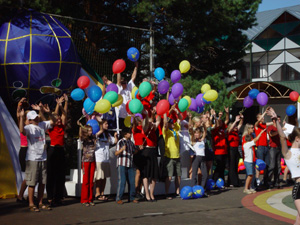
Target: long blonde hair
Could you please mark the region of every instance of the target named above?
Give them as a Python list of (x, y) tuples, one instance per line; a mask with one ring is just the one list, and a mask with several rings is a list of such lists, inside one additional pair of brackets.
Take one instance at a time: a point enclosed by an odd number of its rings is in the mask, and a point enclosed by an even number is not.
[(248, 134), (249, 134), (249, 130), (251, 126), (252, 127), (254, 125), (247, 123), (244, 128), (244, 130), (242, 136), (242, 137)]

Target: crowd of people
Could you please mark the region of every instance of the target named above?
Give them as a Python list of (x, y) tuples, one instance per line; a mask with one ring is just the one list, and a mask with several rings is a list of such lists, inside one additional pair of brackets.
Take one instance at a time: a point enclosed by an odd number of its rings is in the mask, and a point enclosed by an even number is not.
[[(93, 135), (93, 129), (82, 120), (77, 121), (79, 128), (79, 136), (83, 147), (82, 162), (83, 178), (81, 192), (81, 203), (85, 206), (94, 206), (94, 200), (108, 201), (104, 191), (106, 184), (106, 180), (116, 165), (110, 165), (110, 152), (116, 144), (114, 154), (117, 159), (118, 186), (115, 200), (117, 204), (122, 205), (126, 182), (128, 182), (128, 200), (133, 203), (138, 203), (142, 199), (149, 202), (157, 202), (154, 192), (157, 181), (165, 182), (165, 198), (170, 199), (180, 195), (181, 171), (181, 154), (186, 151), (190, 154), (190, 163), (189, 174), (192, 186), (198, 184), (205, 188), (205, 194), (208, 198), (210, 193), (206, 186), (208, 178), (225, 180), (225, 170), (228, 166), (228, 178), (226, 182), (227, 186), (238, 187), (242, 184), (239, 178), (238, 169), (239, 159), (243, 157), (247, 175), (243, 192), (249, 194), (255, 193), (258, 187), (271, 188), (275, 186), (280, 188), (281, 156), (281, 149), (285, 159), (294, 160), (286, 148), (287, 143), (294, 148), (299, 148), (298, 143), (300, 136), (296, 127), (289, 143), (286, 138), (282, 131), (280, 118), (270, 106), (265, 112), (257, 115), (257, 122), (253, 124), (243, 124), (244, 118), (242, 114), (236, 115), (234, 121), (230, 122), (228, 107), (224, 107), (225, 115), (212, 109), (193, 117), (191, 113), (183, 112), (178, 109), (176, 100), (165, 115), (157, 115), (156, 110), (157, 101), (156, 82), (151, 82), (154, 90), (146, 97), (135, 96), (142, 101), (144, 108), (141, 114), (137, 115), (130, 114), (126, 108), (126, 103), (132, 99), (131, 92), (134, 86), (137, 73), (137, 63), (129, 82), (122, 78), (120, 74), (116, 75), (119, 92), (123, 98), (123, 104), (100, 116), (96, 113), (86, 116), (87, 121), (92, 117), (98, 119), (100, 130)], [(53, 206), (61, 204), (64, 196), (64, 167), (65, 163), (64, 146), (64, 132), (67, 119), (69, 98), (65, 94), (57, 100), (56, 110), (52, 113), (47, 105), (31, 105), (32, 111), (25, 111), (26, 98), (21, 99), (18, 105), (17, 114), (21, 138), (21, 149), (19, 155), (21, 167), (25, 173), (25, 177), (17, 201), (24, 202), (24, 191), (28, 186), (28, 198), (30, 211), (37, 212), (41, 210), (51, 210)], [(262, 182), (259, 178), (260, 172), (255, 169), (255, 159), (262, 159), (266, 164)], [(175, 177), (175, 194), (169, 191), (172, 177)], [(124, 120), (129, 114), (132, 118), (131, 127), (125, 126)], [(34, 202), (34, 190), (38, 183), (38, 206)], [(48, 204), (43, 204), (43, 197), (45, 185), (46, 187)], [(264, 123), (265, 114), (271, 115), (272, 122)], [(50, 139), (50, 146), (46, 147), (45, 136), (48, 132)], [(291, 172), (293, 177), (299, 177), (292, 166)], [(110, 82), (104, 77), (104, 86)], [(299, 197), (298, 188), (293, 196)], [(244, 125), (244, 130), (240, 139), (241, 129)], [(241, 155), (239, 149), (240, 144), (243, 150)], [(45, 117), (44, 113), (48, 114), (48, 121)], [(96, 193), (94, 193), (94, 182), (96, 186)]]

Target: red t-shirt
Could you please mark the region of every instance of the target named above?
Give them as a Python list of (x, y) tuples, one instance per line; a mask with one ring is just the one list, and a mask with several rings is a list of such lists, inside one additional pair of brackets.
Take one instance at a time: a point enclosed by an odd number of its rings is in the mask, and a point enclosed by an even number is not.
[(269, 125), (271, 126), (268, 126), (267, 131), (269, 135), (269, 146), (275, 148), (280, 146), (280, 139), (278, 134), (272, 137), (271, 138), (270, 132), (272, 131), (277, 132), (277, 128), (273, 125)]
[(287, 139), (286, 138), (287, 144), (287, 146), (290, 147), (292, 146), (292, 143)]
[(238, 147), (239, 145), (239, 138), (238, 131), (235, 131), (234, 129), (232, 130), (228, 133), (228, 138), (229, 146), (232, 147)]
[(53, 146), (64, 146), (64, 133), (65, 125), (55, 125), (53, 128), (48, 130), (48, 131), (50, 138), (51, 142), (50, 145)]
[[(267, 139), (267, 133), (265, 132), (263, 132), (261, 136), (257, 142), (256, 141), (256, 146), (268, 146)], [(267, 127), (265, 123), (259, 123), (257, 127), (255, 127), (255, 135), (258, 136), (262, 130), (263, 130)]]
[(158, 126), (159, 134), (160, 136), (164, 134), (162, 134), (162, 129), (164, 125), (163, 119), (162, 117), (160, 124)]
[(156, 127), (155, 126), (153, 123), (152, 125), (150, 125), (148, 130), (145, 134), (147, 146), (154, 147), (158, 146), (157, 145)]
[(144, 140), (145, 136), (143, 131), (142, 126), (137, 126), (135, 130), (133, 129), (132, 128), (133, 138), (135, 142), (135, 145), (142, 145), (144, 144)]
[(151, 91), (149, 95), (143, 98), (139, 95), (139, 94), (135, 97), (140, 100), (144, 107), (144, 108), (148, 113), (149, 117), (151, 117), (152, 116), (151, 107), (150, 101), (155, 97), (155, 94)]
[[(243, 136), (242, 139), (242, 147), (243, 159), (244, 161), (244, 148), (243, 147), (246, 142), (245, 140), (245, 136)], [(256, 158), (254, 145), (253, 147), (252, 145), (253, 155), (253, 162), (256, 162)], [(253, 138), (252, 139), (253, 141)]]
[(222, 128), (215, 128), (211, 131), (212, 135), (213, 143), (213, 147), (215, 155), (223, 155), (228, 154), (228, 152), (225, 135), (225, 130)]

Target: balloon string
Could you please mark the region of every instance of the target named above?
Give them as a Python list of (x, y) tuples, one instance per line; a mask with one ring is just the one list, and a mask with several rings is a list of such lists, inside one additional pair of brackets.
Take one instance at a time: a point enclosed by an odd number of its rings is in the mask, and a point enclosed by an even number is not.
[(246, 109), (244, 106), (243, 109), (238, 113), (241, 114), (246, 110)]
[(286, 114), (283, 120), (284, 122), (286, 120), (287, 116)]
[(83, 115), (79, 118), (78, 122), (79, 121), (85, 117), (85, 115)]

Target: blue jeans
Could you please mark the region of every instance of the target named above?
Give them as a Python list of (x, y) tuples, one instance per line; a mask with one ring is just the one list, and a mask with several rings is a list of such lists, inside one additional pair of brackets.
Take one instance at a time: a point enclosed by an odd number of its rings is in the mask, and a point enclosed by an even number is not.
[[(259, 146), (257, 147), (256, 156), (257, 158), (262, 160), (266, 163), (266, 167), (264, 171), (264, 173), (263, 180), (265, 185), (268, 185), (268, 173), (270, 161), (270, 156), (269, 151), (270, 151), (268, 146)], [(254, 178), (253, 180), (255, 180)]]
[(128, 186), (129, 200), (132, 201), (135, 199), (135, 168), (132, 167), (118, 166), (118, 185), (117, 190), (116, 201), (121, 200), (122, 200), (122, 198), (124, 193), (126, 182), (126, 181), (128, 182)]

